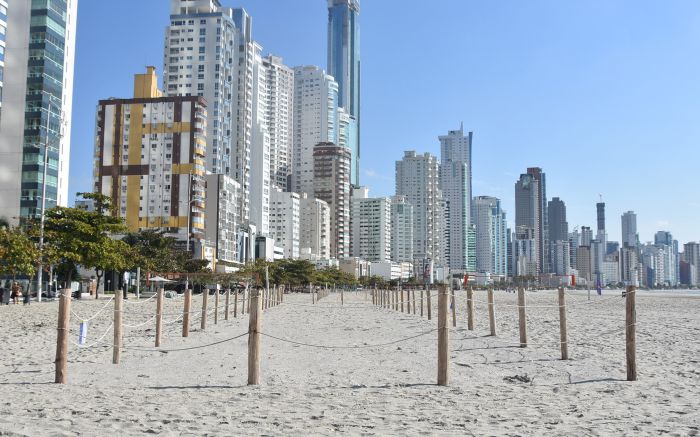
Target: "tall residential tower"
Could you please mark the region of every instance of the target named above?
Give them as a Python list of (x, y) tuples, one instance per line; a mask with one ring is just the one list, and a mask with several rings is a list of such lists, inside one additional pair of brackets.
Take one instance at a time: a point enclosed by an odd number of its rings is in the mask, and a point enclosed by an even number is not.
[(360, 33), (359, 24), (360, 0), (328, 0), (328, 74), (334, 77), (338, 85), (338, 105), (349, 117), (347, 146), (351, 151), (352, 158), (351, 167), (351, 183), (355, 186), (359, 186), (360, 134), (360, 77), (361, 73), (360, 50)]

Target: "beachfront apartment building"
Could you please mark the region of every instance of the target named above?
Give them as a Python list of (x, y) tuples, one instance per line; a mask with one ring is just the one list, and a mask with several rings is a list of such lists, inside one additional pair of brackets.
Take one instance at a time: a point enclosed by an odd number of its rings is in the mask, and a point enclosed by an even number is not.
[(284, 191), (291, 191), (292, 152), (293, 148), (293, 123), (294, 101), (294, 71), (283, 63), (283, 59), (277, 56), (269, 55), (262, 60), (266, 76), (266, 99), (265, 118), (270, 144), (270, 172), (272, 185)]
[(413, 252), (413, 207), (405, 196), (399, 195), (391, 196), (391, 257), (392, 261), (400, 263), (412, 263), (414, 259)]
[(507, 248), (508, 242), (506, 213), (502, 210), (500, 199), (489, 196), (478, 196), (473, 199), (471, 208), (472, 216), (472, 223), (475, 227), (476, 235), (476, 271), (489, 273), (503, 277), (508, 275), (508, 263)]
[[(432, 265), (433, 272), (437, 268), (445, 267), (446, 253), (445, 235), (446, 223), (445, 203), (440, 186), (440, 164), (437, 158), (429, 152), (419, 156), (415, 151), (405, 151), (402, 160), (396, 162), (396, 195), (404, 196), (413, 208), (413, 246), (414, 266), (419, 270)], [(421, 277), (425, 271), (420, 271)]]
[(300, 255), (300, 198), (299, 194), (292, 192), (285, 192), (276, 187), (272, 192), (270, 206), (270, 235), (275, 241), (275, 245), (283, 249), (284, 253), (284, 258), (291, 259), (298, 259)]
[(330, 209), (330, 228), (331, 234), (330, 243), (331, 249), (330, 253), (331, 257), (341, 260), (350, 256), (350, 198), (351, 194), (350, 179), (351, 151), (347, 148), (339, 146), (332, 143), (320, 143), (314, 147), (313, 155), (314, 165), (313, 184), (315, 197), (326, 202)]
[(463, 126), (458, 130), (449, 131), (447, 135), (439, 136), (441, 153), (440, 174), (440, 185), (444, 200), (449, 203), (447, 222), (450, 226), (445, 230), (449, 264), (450, 269), (455, 272), (463, 272), (474, 271), (470, 264), (476, 265), (476, 254), (469, 251), (468, 242), (468, 232), (471, 222), (472, 182), (472, 143), (473, 133), (464, 134)]
[(293, 121), (293, 160), (292, 191), (306, 194), (310, 197), (314, 197), (314, 147), (320, 143), (331, 143), (338, 144), (338, 86), (334, 78), (315, 66), (294, 67), (294, 98)]
[(245, 240), (240, 238), (238, 233), (240, 220), (239, 209), (240, 184), (229, 176), (218, 174), (209, 174), (205, 176), (206, 184), (205, 231), (205, 240), (214, 246), (217, 272), (233, 272), (245, 262)]
[(351, 225), (350, 256), (373, 262), (391, 261), (391, 239), (392, 235), (391, 224), (391, 199), (387, 197), (369, 198), (367, 187), (357, 187), (352, 190), (350, 221)]
[(304, 259), (315, 260), (323, 260), (331, 258), (331, 248), (330, 244), (331, 232), (331, 211), (327, 202), (302, 193), (300, 193), (300, 214), (299, 234), (300, 244), (300, 257)]
[(43, 211), (57, 206), (68, 206), (68, 189), (74, 69), (78, 0), (28, 0), (14, 1), (0, 0), (0, 217), (15, 225), (21, 220), (40, 217)]
[(200, 240), (204, 237), (205, 221), (205, 173), (207, 110), (204, 98), (196, 96), (164, 96), (158, 88), (158, 81), (154, 67), (148, 67), (146, 74), (135, 74), (133, 98), (100, 100), (97, 108), (94, 171), (94, 191), (111, 197), (117, 217), (123, 217), (130, 232), (146, 229), (160, 229), (183, 242)]

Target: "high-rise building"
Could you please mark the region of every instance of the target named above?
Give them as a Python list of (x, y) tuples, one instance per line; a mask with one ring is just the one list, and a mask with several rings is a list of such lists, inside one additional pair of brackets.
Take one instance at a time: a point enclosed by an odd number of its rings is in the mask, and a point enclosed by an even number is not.
[(586, 281), (590, 281), (594, 279), (591, 264), (591, 247), (582, 245), (577, 248), (577, 263), (576, 268), (578, 272), (579, 278)]
[(293, 149), (293, 162), (292, 191), (314, 196), (314, 147), (320, 143), (338, 143), (338, 86), (333, 77), (327, 74), (320, 68), (314, 66), (294, 67), (294, 70)]
[(444, 266), (444, 238), (445, 222), (444, 201), (439, 183), (440, 165), (436, 157), (428, 153), (417, 155), (415, 151), (405, 151), (403, 159), (396, 162), (396, 194), (404, 196), (413, 207), (414, 218), (413, 222), (414, 228), (413, 239), (414, 265), (417, 269), (432, 264), (433, 268)]
[(251, 131), (250, 154), (250, 215), (250, 222), (255, 225), (259, 235), (269, 236), (270, 228), (270, 206), (272, 186), (271, 154), (270, 139), (268, 128), (267, 111), (268, 96), (266, 67), (264, 67), (261, 52), (261, 47), (254, 42), (252, 46), (254, 53), (252, 67), (253, 71), (252, 102), (253, 107), (252, 114), (253, 127)]
[(351, 154), (349, 149), (330, 143), (320, 143), (314, 147), (313, 157), (314, 163), (313, 185), (315, 197), (328, 203), (331, 210), (331, 257), (339, 259), (347, 258), (350, 254), (350, 198), (351, 194), (350, 177), (350, 168)]
[(513, 248), (512, 252), (513, 256), (514, 272), (514, 276), (532, 276), (536, 277), (538, 275), (537, 252), (537, 239), (535, 230), (523, 225), (519, 225), (516, 229), (513, 241)]
[(639, 256), (635, 246), (623, 245), (619, 252), (620, 274), (620, 280), (627, 285), (632, 285), (637, 286), (641, 284), (642, 270), (639, 260)]
[(284, 251), (284, 257), (288, 259), (298, 259), (300, 255), (300, 197), (298, 193), (281, 191), (278, 187), (272, 190), (270, 206), (270, 235), (275, 241), (276, 246), (281, 247)]
[(524, 235), (517, 228), (526, 228), (534, 231), (535, 246), (534, 250), (537, 255), (536, 260), (536, 270), (537, 274), (541, 273), (545, 271), (545, 257), (544, 253), (545, 249), (544, 231), (546, 210), (546, 203), (544, 203), (542, 195), (544, 191), (540, 186), (544, 181), (544, 175), (540, 169), (528, 169), (528, 173), (519, 175), (521, 176), (515, 185), (515, 203), (516, 209), (515, 213), (516, 235)]
[(292, 154), (293, 146), (293, 121), (294, 99), (294, 71), (283, 63), (282, 58), (268, 54), (262, 61), (265, 68), (267, 89), (266, 100), (266, 115), (265, 119), (270, 140), (270, 171), (272, 184), (283, 191), (291, 191)]
[(207, 171), (217, 174), (224, 174), (231, 177), (240, 184), (239, 212), (242, 222), (248, 223), (250, 216), (251, 164), (251, 145), (254, 130), (260, 126), (254, 119), (261, 120), (252, 112), (262, 106), (253, 104), (256, 59), (260, 54), (261, 48), (252, 38), (252, 19), (244, 10), (222, 7), (219, 0), (171, 0), (170, 23), (166, 31), (164, 62), (164, 89), (167, 96), (202, 96), (207, 101), (210, 116), (206, 134), (210, 143), (206, 159)]
[(314, 260), (331, 258), (331, 248), (330, 244), (331, 234), (331, 211), (329, 206), (325, 201), (311, 197), (304, 193), (300, 194), (300, 229), (299, 233), (300, 241), (300, 257)]
[(501, 208), (501, 201), (495, 197), (485, 196), (478, 196), (473, 199), (472, 206), (472, 223), (475, 227), (476, 233), (476, 272), (486, 272), (505, 277), (508, 273), (507, 243), (507, 226), (506, 213)]
[(622, 247), (637, 247), (639, 242), (637, 231), (637, 225), (636, 214), (632, 211), (628, 211), (623, 214), (621, 218), (622, 230)]
[(9, 1), (1, 0), (0, 6), (0, 216), (15, 225), (21, 219), (40, 217), (43, 209), (68, 205), (68, 186), (76, 28), (78, 0), (59, 0)]
[(605, 231), (605, 203), (601, 201), (602, 202), (600, 202), (596, 204), (597, 216), (597, 230), (598, 232), (603, 231)]
[(550, 241), (568, 241), (568, 224), (566, 216), (566, 206), (564, 202), (557, 197), (555, 197), (548, 202), (548, 211), (549, 237)]
[(592, 243), (593, 239), (593, 233), (591, 228), (586, 226), (582, 226), (581, 229), (581, 237), (580, 246), (585, 246), (590, 247)]
[(360, 11), (360, 0), (328, 0), (328, 62), (327, 69), (329, 74), (334, 77), (338, 85), (338, 106), (343, 109), (348, 118), (346, 144), (341, 141), (336, 141), (340, 145), (345, 145), (351, 150), (352, 159), (351, 166), (351, 185), (359, 186), (360, 134), (360, 86), (361, 82), (360, 39), (359, 17)]
[(684, 245), (683, 260), (688, 266), (688, 279), (687, 284), (695, 286), (700, 285), (700, 243), (694, 242), (689, 242)]
[(476, 262), (476, 255), (468, 252), (468, 229), (471, 222), (472, 180), (472, 131), (465, 137), (462, 125), (459, 130), (449, 131), (447, 135), (439, 137), (441, 152), (440, 184), (444, 199), (449, 202), (448, 215), (449, 228), (447, 232), (449, 238), (445, 241), (449, 244), (449, 266), (452, 271), (461, 272), (469, 271), (470, 257)]
[(148, 67), (147, 74), (135, 74), (133, 99), (100, 100), (97, 111), (94, 180), (94, 191), (110, 197), (119, 217), (123, 217), (130, 232), (150, 228), (162, 230), (182, 241), (200, 240), (204, 237), (205, 221), (205, 170), (207, 113), (204, 99), (197, 96), (179, 96), (163, 97), (157, 86), (155, 67)]
[(391, 197), (391, 260), (395, 262), (408, 262), (412, 263), (414, 261), (413, 250), (413, 234), (414, 230), (413, 219), (414, 218), (413, 207), (406, 197), (407, 196), (398, 195)]
[(238, 226), (240, 221), (238, 196), (240, 195), (240, 185), (230, 177), (225, 175), (210, 174), (205, 176), (206, 184), (206, 194), (205, 239), (214, 245), (217, 271), (222, 272), (234, 272), (246, 261), (245, 252), (245, 240), (240, 238), (238, 231)]
[(667, 231), (658, 231), (655, 235), (654, 242), (655, 246), (663, 249), (664, 263), (666, 267), (664, 273), (663, 284), (671, 286), (675, 286), (680, 282), (678, 241), (673, 239), (673, 237), (671, 233)]
[(570, 255), (570, 245), (568, 239), (565, 240), (552, 240), (550, 243), (550, 248), (552, 264), (552, 269), (551, 273), (561, 276), (571, 274)]
[(350, 256), (373, 262), (391, 261), (391, 199), (387, 197), (373, 198), (368, 198), (368, 189), (364, 187), (355, 187), (352, 192), (350, 221), (351, 225), (351, 233)]

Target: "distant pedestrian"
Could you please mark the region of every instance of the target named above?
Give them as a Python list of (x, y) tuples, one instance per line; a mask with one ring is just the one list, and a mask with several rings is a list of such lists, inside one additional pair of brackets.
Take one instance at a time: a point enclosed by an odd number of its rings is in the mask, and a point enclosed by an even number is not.
[(13, 302), (13, 304), (18, 304), (19, 302), (19, 297), (21, 292), (21, 288), (19, 284), (16, 282), (14, 282), (11, 288), (11, 298)]

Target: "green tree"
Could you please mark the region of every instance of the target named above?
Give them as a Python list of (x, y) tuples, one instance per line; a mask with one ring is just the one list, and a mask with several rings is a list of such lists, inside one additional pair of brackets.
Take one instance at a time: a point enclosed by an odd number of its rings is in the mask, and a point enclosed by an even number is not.
[(40, 256), (39, 250), (32, 240), (19, 228), (11, 229), (7, 226), (0, 229), (0, 274), (11, 276), (15, 279), (17, 275), (31, 276), (35, 274)]
[(65, 282), (70, 282), (73, 278), (76, 264), (95, 271), (98, 288), (105, 270), (123, 271), (134, 266), (138, 259), (137, 253), (126, 243), (113, 237), (126, 231), (126, 227), (122, 219), (116, 216), (109, 197), (96, 193), (77, 193), (81, 198), (92, 200), (95, 206), (95, 212), (74, 208), (56, 207), (46, 212), (45, 230), (46, 240), (59, 266), (58, 271), (66, 272)]

